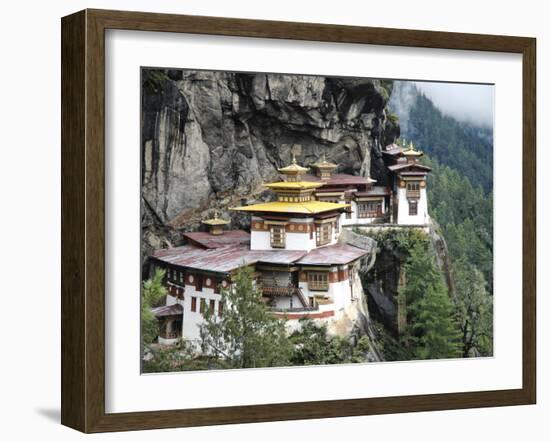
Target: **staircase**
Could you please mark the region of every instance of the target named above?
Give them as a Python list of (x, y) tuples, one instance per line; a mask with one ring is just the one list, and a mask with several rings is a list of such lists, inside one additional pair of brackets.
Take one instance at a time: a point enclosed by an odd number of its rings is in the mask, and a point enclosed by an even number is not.
[(287, 286), (283, 286), (278, 282), (273, 271), (271, 276), (265, 273), (262, 274), (261, 283), (262, 281), (262, 292), (264, 296), (271, 297), (283, 296), (284, 297), (290, 297), (294, 295), (297, 296), (304, 309), (311, 308), (307, 299), (300, 288), (293, 285), (290, 280)]

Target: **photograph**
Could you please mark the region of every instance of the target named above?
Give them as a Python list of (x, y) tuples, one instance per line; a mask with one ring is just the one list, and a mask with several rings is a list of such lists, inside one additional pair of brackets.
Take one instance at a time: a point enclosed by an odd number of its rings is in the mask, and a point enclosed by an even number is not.
[(196, 1), (25, 0), (3, 4), (2, 124), (3, 253), (2, 414), (0, 441), (137, 442), (168, 438), (187, 441), (330, 442), (367, 437), (385, 442), (543, 441), (548, 439), (550, 408), (550, 327), (543, 313), (549, 310), (550, 264), (550, 200), (544, 190), (550, 188), (550, 124), (550, 38), (549, 20), (542, 2), (462, 2), (443, 7), (441, 2), (396, 0), (387, 5), (348, 0), (307, 2)]
[(194, 70), (181, 68), (141, 67), (141, 294), (141, 371), (147, 373), (301, 366), (484, 357), (493, 357), (493, 139), (494, 85), (465, 83), (271, 73)]

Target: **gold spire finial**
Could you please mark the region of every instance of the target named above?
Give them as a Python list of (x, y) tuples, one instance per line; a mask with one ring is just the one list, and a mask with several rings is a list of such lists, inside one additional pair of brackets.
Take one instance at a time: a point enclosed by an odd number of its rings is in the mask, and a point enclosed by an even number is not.
[(316, 169), (316, 175), (322, 179), (322, 180), (327, 181), (331, 179), (332, 172), (338, 167), (337, 164), (331, 163), (327, 161), (326, 156), (326, 152), (325, 151), (317, 162), (311, 165)]
[(286, 176), (286, 181), (300, 181), (301, 177), (308, 169), (301, 166), (297, 164), (296, 158), (294, 152), (292, 156), (292, 161), (290, 165), (282, 168), (278, 168), (278, 171)]
[(202, 223), (209, 226), (209, 230), (212, 235), (219, 235), (223, 234), (222, 226), (226, 225), (230, 223), (230, 221), (220, 218), (220, 214), (218, 209), (214, 209), (214, 217), (210, 219), (203, 220)]
[(407, 149), (403, 151), (403, 155), (406, 157), (419, 157), (423, 155), (423, 152), (416, 150), (416, 149), (412, 141), (410, 141)]

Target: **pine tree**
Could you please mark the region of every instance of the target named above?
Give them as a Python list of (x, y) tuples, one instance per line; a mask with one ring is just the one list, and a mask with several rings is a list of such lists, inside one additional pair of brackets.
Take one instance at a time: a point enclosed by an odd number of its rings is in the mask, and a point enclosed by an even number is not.
[(336, 336), (329, 336), (327, 330), (327, 324), (316, 324), (311, 318), (304, 318), (300, 320), (300, 328), (291, 334), (290, 339), (294, 346), (294, 350), (291, 360), (291, 365), (318, 365), (343, 363), (366, 362), (366, 355), (369, 350), (370, 346), (368, 338), (364, 336), (358, 340), (354, 346), (348, 337)]
[(165, 271), (157, 268), (152, 278), (143, 282), (142, 290), (141, 313), (141, 320), (142, 340), (144, 345), (151, 344), (158, 334), (158, 323), (151, 310), (168, 292), (162, 283), (165, 275)]
[(433, 256), (429, 248), (429, 241), (413, 245), (405, 265), (406, 279), (406, 285), (398, 295), (404, 298), (407, 308), (407, 329), (401, 341), (408, 347), (411, 359), (430, 359), (458, 357), (460, 353), (459, 330), (456, 322), (454, 309), (441, 274), (434, 262)]
[(207, 308), (205, 312), (205, 323), (200, 326), (203, 353), (213, 355), (222, 359), (234, 368), (246, 368), (288, 365), (292, 351), (292, 346), (286, 334), (285, 322), (272, 316), (262, 301), (262, 292), (252, 278), (252, 268), (242, 266), (233, 277), (231, 289), (221, 291), (221, 300), (223, 307), (223, 313), (221, 319)]
[(485, 289), (486, 285), (483, 275), (478, 269), (464, 261), (460, 261), (455, 264), (456, 288), (455, 304), (460, 320), (460, 325), (462, 345), (462, 352), (464, 357), (473, 356), (492, 356), (492, 298)]

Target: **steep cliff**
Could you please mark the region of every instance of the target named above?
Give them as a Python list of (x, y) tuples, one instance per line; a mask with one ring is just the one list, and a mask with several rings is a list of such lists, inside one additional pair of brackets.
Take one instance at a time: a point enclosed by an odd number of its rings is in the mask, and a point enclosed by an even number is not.
[(367, 293), (368, 308), (371, 315), (394, 335), (398, 335), (406, 325), (406, 317), (407, 307), (399, 297), (399, 291), (407, 286), (407, 274), (405, 270), (405, 265), (412, 249), (418, 241), (427, 243), (427, 253), (433, 257), (436, 267), (443, 277), (448, 295), (453, 298), (455, 290), (451, 262), (445, 239), (439, 231), (439, 225), (432, 219), (427, 233), (420, 230), (410, 229), (379, 230), (375, 228), (369, 229), (358, 229), (372, 240), (376, 241), (377, 246), (372, 266), (364, 269), (361, 274), (363, 285)]
[(365, 176), (370, 173), (381, 184), (387, 183), (387, 174), (381, 158), (381, 147), (393, 141), (399, 134), (399, 127), (385, 109), (393, 87), (392, 81), (349, 78), (200, 71), (143, 69), (142, 74), (142, 253), (144, 257), (154, 248), (175, 244), (179, 241), (178, 230), (195, 230), (200, 228), (200, 221), (212, 207), (220, 209), (223, 215), (232, 218), (233, 227), (247, 227), (247, 219), (226, 209), (243, 199), (250, 201), (269, 198), (261, 187), (261, 183), (278, 178), (276, 168), (289, 164), (293, 151), (301, 164), (312, 164), (324, 152), (331, 161), (340, 164), (339, 171)]

